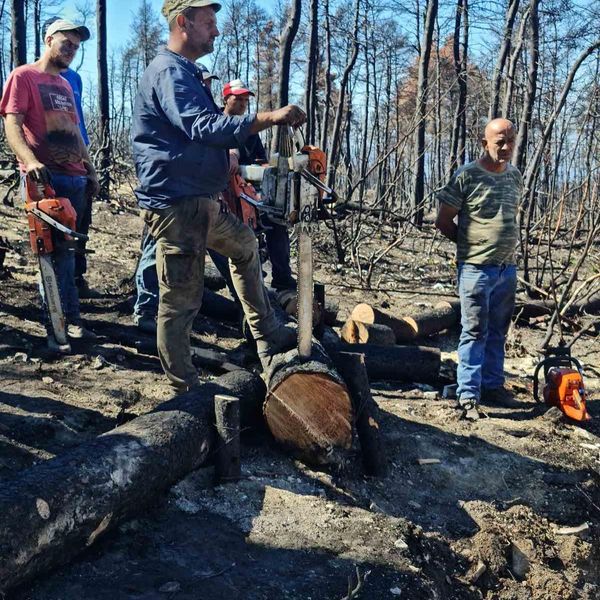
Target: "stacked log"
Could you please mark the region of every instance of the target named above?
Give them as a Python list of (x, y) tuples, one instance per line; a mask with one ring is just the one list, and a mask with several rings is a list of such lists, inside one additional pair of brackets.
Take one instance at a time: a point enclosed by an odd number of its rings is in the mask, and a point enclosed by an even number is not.
[(369, 380), (374, 381), (381, 380), (431, 383), (437, 380), (441, 363), (441, 354), (439, 349), (433, 347), (419, 346), (404, 346), (400, 345), (386, 346), (371, 344), (355, 344), (351, 346), (346, 345), (331, 328), (325, 327), (323, 336), (320, 341), (327, 352), (332, 357), (339, 353), (350, 349), (354, 352), (364, 354), (365, 364)]
[(358, 304), (351, 313), (350, 319), (367, 325), (377, 325), (390, 328), (394, 334), (396, 343), (412, 341), (418, 338), (426, 337), (457, 325), (460, 318), (460, 303), (456, 301), (444, 301), (438, 303), (431, 309), (407, 316), (397, 317), (365, 303)]

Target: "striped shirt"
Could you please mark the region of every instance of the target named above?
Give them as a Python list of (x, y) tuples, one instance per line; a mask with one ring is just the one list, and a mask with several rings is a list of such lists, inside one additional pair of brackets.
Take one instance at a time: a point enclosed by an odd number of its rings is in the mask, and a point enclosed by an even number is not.
[(518, 230), (516, 220), (517, 209), (523, 188), (523, 179), (518, 169), (510, 165), (501, 173), (491, 172), (480, 165), (476, 160), (458, 169), (449, 182), (437, 195), (438, 201), (458, 209), (457, 262), (484, 265), (492, 265), (515, 264), (515, 250), (517, 242)]

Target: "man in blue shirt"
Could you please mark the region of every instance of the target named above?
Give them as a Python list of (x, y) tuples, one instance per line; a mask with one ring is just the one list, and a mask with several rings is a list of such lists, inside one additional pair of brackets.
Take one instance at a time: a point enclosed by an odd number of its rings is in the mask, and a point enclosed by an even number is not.
[(165, 0), (162, 11), (169, 24), (169, 40), (166, 48), (160, 50), (143, 75), (135, 104), (132, 127), (133, 152), (139, 183), (136, 194), (151, 236), (157, 241), (157, 267), (160, 295), (157, 326), (157, 344), (161, 363), (174, 388), (179, 392), (199, 385), (198, 375), (191, 361), (190, 334), (193, 321), (200, 307), (203, 286), (205, 253), (207, 246), (229, 257), (232, 277), (264, 366), (272, 356), (294, 345), (295, 332), (279, 323), (271, 306), (263, 283), (257, 243), (253, 232), (235, 217), (221, 210), (219, 194), (228, 184), (228, 149), (239, 146), (250, 135), (278, 124), (300, 126), (306, 118), (302, 110), (292, 105), (270, 112), (231, 117), (222, 115), (204, 84), (201, 71), (194, 61), (212, 52), (215, 38), (219, 35), (215, 17), (220, 5), (212, 0)]

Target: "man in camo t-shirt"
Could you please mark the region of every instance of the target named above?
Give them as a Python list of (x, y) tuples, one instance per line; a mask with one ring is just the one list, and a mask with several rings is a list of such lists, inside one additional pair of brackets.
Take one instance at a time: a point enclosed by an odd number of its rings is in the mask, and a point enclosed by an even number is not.
[(438, 194), (440, 205), (436, 226), (444, 236), (457, 243), (458, 284), (461, 307), (461, 334), (458, 348), (457, 397), (465, 418), (476, 420), (479, 416), (477, 408), (480, 401), (498, 406), (513, 407), (518, 405), (504, 388), (504, 345), (514, 307), (516, 284), (515, 250), (518, 233), (516, 219), (517, 208), (522, 192), (522, 177), (519, 171), (510, 164), (516, 134), (514, 126), (510, 121), (501, 118), (490, 121), (486, 126), (483, 140), (484, 156), (458, 169), (449, 182)]

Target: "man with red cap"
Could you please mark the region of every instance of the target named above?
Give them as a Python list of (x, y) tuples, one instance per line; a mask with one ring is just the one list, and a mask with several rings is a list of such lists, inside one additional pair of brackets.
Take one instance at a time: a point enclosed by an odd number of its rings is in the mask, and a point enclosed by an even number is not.
[[(266, 228), (265, 236), (268, 254), (272, 269), (271, 287), (277, 290), (290, 289), (296, 289), (296, 283), (292, 275), (290, 264), (290, 242), (287, 226), (273, 222), (264, 214), (260, 216)], [(238, 170), (239, 165), (259, 164), (267, 162), (267, 155), (259, 135), (255, 134), (248, 136), (244, 143), (234, 149), (230, 150), (230, 169)], [(247, 113), (250, 97), (254, 95), (240, 79), (229, 81), (223, 88), (224, 114), (234, 116), (241, 116)]]

